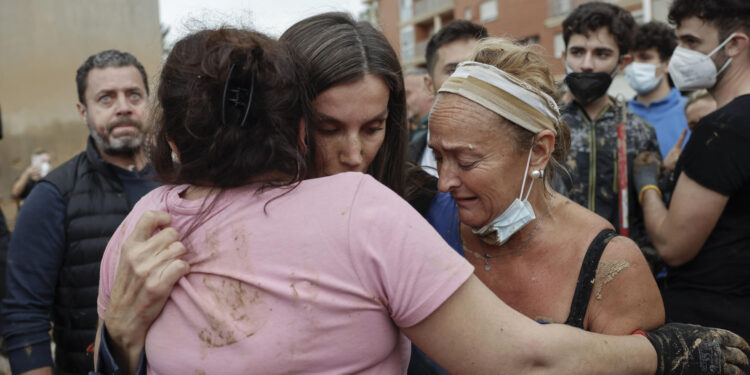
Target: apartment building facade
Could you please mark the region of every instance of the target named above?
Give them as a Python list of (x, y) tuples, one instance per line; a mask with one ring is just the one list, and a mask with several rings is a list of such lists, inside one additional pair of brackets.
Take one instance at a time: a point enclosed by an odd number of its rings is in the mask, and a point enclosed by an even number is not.
[[(426, 65), (424, 57), (427, 43), (430, 37), (445, 24), (456, 19), (465, 19), (485, 26), (491, 36), (501, 36), (541, 45), (546, 53), (546, 58), (553, 68), (553, 72), (560, 77), (565, 73), (561, 57), (564, 47), (561, 24), (567, 15), (578, 5), (593, 0), (376, 0), (369, 0), (371, 6), (377, 7), (377, 21), (386, 37), (397, 52), (405, 69)], [(609, 2), (619, 5), (631, 11), (638, 22), (642, 22), (654, 19), (666, 21), (668, 9), (671, 0), (610, 0)]]

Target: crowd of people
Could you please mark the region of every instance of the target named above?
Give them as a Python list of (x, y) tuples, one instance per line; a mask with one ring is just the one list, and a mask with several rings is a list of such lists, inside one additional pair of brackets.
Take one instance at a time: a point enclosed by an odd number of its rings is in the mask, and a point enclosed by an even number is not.
[[(322, 13), (295, 23), (277, 40), (251, 29), (224, 27), (196, 31), (176, 42), (162, 67), (152, 110), (147, 74), (135, 56), (111, 49), (88, 57), (76, 72), (79, 115), (90, 131), (87, 149), (50, 172), (49, 155), (35, 154), (13, 190), (27, 193), (8, 246), (7, 289), (0, 307), (3, 334), (13, 374), (354, 373), (461, 374), (749, 374), (750, 258), (750, 171), (742, 142), (750, 138), (742, 123), (750, 104), (750, 5), (741, 0), (673, 0), (667, 23), (636, 24), (629, 11), (607, 2), (591, 2), (576, 7), (563, 22), (564, 95), (541, 48), (489, 35), (484, 27), (460, 19), (447, 24), (430, 38), (426, 50), (426, 68), (403, 72), (396, 53), (380, 31), (343, 13)], [(620, 71), (637, 94), (629, 102), (611, 97), (607, 89)]]

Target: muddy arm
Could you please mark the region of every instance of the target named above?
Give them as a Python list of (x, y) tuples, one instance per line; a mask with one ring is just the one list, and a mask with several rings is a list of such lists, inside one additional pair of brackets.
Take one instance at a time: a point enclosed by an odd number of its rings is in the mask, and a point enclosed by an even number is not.
[(623, 336), (619, 337), (598, 335), (561, 324), (541, 325), (529, 319), (502, 302), (473, 274), (443, 305), (421, 322), (411, 327), (402, 328), (409, 338), (428, 355), (453, 374), (636, 374), (653, 375), (656, 369), (657, 359), (655, 350), (644, 336)]

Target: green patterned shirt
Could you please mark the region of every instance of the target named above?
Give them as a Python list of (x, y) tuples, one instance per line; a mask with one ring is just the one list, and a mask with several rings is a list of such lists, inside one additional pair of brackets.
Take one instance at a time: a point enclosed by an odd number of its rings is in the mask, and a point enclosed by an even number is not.
[(617, 126), (620, 121), (622, 109), (626, 111), (626, 130), (628, 169), (628, 199), (630, 230), (630, 236), (640, 247), (649, 244), (643, 221), (642, 212), (637, 200), (638, 193), (633, 186), (632, 167), (634, 158), (641, 152), (652, 151), (661, 156), (654, 128), (648, 123), (625, 107), (608, 104), (594, 120), (590, 119), (583, 108), (574, 101), (561, 108), (561, 115), (570, 128), (571, 134), (571, 146), (565, 162), (570, 178), (563, 172), (558, 175), (557, 190), (579, 204), (609, 220), (619, 233), (617, 142)]

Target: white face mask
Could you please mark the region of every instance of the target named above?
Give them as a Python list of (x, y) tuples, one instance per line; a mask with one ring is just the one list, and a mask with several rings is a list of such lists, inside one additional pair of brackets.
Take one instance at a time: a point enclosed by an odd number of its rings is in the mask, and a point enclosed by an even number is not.
[(41, 177), (45, 177), (49, 172), (51, 168), (51, 166), (49, 162), (43, 162), (40, 167), (40, 175)]
[(499, 246), (508, 241), (511, 236), (535, 218), (534, 210), (528, 200), (534, 180), (531, 181), (530, 186), (525, 198), (521, 202), (529, 167), (532, 150), (530, 150), (523, 178), (521, 193), (502, 214), (483, 227), (479, 228), (472, 228), (472, 232), (480, 237), (481, 240), (490, 245)]
[(730, 57), (718, 71), (711, 57), (732, 39), (736, 34), (732, 34), (711, 52), (707, 55), (700, 52), (688, 49), (678, 46), (674, 51), (669, 64), (668, 69), (670, 75), (677, 89), (683, 91), (689, 90), (706, 89), (713, 87), (716, 82), (717, 76), (727, 68), (733, 59)]
[(633, 62), (625, 68), (625, 75), (629, 84), (634, 90), (640, 94), (646, 94), (654, 90), (660, 82), (663, 75), (656, 76), (656, 71), (657, 65), (647, 63)]

